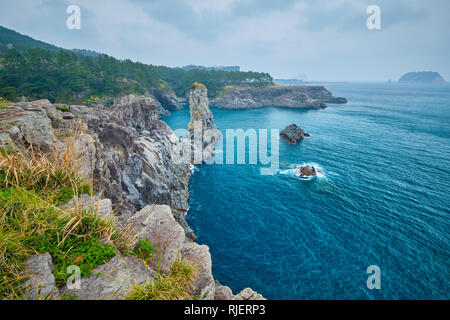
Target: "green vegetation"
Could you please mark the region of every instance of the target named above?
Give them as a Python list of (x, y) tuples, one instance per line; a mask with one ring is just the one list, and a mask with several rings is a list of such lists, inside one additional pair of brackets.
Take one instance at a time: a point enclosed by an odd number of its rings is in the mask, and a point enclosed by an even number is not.
[(133, 251), (133, 255), (147, 262), (149, 262), (153, 257), (154, 253), (156, 253), (156, 249), (153, 248), (153, 246), (152, 242), (151, 242), (146, 239), (138, 239), (138, 244), (134, 249)]
[(124, 237), (116, 228), (113, 221), (99, 217), (79, 207), (63, 210), (56, 207), (80, 192), (90, 191), (91, 186), (79, 177), (73, 170), (74, 166), (69, 157), (56, 158), (40, 154), (30, 149), (27, 157), (13, 151), (2, 148), (0, 152), (0, 299), (17, 299), (23, 297), (23, 290), (20, 285), (25, 279), (23, 275), (25, 258), (35, 254), (50, 253), (55, 265), (54, 273), (57, 285), (62, 285), (68, 278), (67, 267), (71, 265), (79, 265), (82, 275), (89, 275), (94, 268), (110, 260), (116, 253), (114, 245), (103, 243), (100, 239), (110, 239), (118, 248), (128, 252), (129, 248)]
[(56, 109), (61, 111), (64, 112), (70, 112), (70, 109), (66, 107), (57, 106)]
[(190, 264), (184, 261), (176, 260), (168, 274), (158, 273), (152, 280), (145, 284), (135, 286), (125, 299), (132, 300), (185, 300), (192, 299), (192, 295), (190, 293), (192, 282), (195, 276), (195, 268)]
[(215, 97), (226, 85), (262, 87), (273, 84), (271, 76), (267, 73), (247, 72), (235, 72), (193, 69), (188, 71), (181, 68), (170, 68), (162, 66), (147, 65), (142, 63), (129, 60), (122, 61), (106, 55), (101, 55), (83, 50), (65, 50), (33, 39), (19, 34), (11, 30), (0, 27), (0, 96), (9, 100), (14, 101), (23, 96), (33, 99), (49, 98), (52, 102), (71, 103), (83, 103), (87, 104), (100, 100), (107, 100), (115, 96), (132, 93), (137, 94), (143, 94), (150, 88), (157, 88), (165, 92), (173, 91), (177, 96), (185, 96), (193, 82), (203, 83), (208, 89), (209, 98)]

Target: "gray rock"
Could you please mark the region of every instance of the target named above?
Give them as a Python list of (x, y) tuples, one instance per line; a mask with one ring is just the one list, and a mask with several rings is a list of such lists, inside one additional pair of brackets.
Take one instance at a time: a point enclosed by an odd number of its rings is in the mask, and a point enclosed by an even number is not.
[(49, 118), (42, 113), (36, 113), (25, 118), (21, 120), (20, 129), (24, 138), (27, 143), (39, 148), (43, 151), (48, 151), (55, 150), (58, 144), (51, 122)]
[(53, 121), (59, 122), (63, 120), (62, 113), (59, 109), (58, 111), (55, 106), (51, 105), (47, 105), (45, 108), (46, 113), (49, 118)]
[(32, 300), (41, 299), (58, 299), (59, 294), (55, 284), (55, 279), (52, 272), (54, 266), (50, 254), (46, 253), (41, 255), (31, 256), (25, 260), (25, 276), (31, 277), (23, 283), (22, 286), (25, 290), (27, 298)]
[(214, 299), (217, 300), (233, 300), (233, 294), (231, 288), (222, 285), (216, 281), (215, 292)]
[(47, 99), (43, 99), (39, 100), (36, 100), (29, 103), (32, 105), (41, 105), (45, 106), (46, 105), (51, 105), (50, 101)]
[(212, 275), (212, 265), (211, 256), (209, 251), (209, 247), (205, 245), (200, 245), (194, 242), (186, 242), (182, 249), (181, 254), (182, 259), (192, 264), (196, 269), (196, 276), (193, 282), (193, 294), (195, 297), (207, 299), (211, 300), (215, 298), (215, 283), (214, 279)]
[(234, 296), (233, 300), (268, 300), (261, 295), (249, 288), (247, 288), (243, 290), (238, 294)]
[(132, 288), (138, 284), (142, 284), (152, 279), (156, 272), (151, 270), (143, 261), (135, 257), (129, 256), (122, 256), (118, 254), (107, 263), (100, 266), (93, 270), (92, 276), (80, 278), (79, 288), (70, 288), (64, 287), (60, 290), (61, 294), (76, 295), (78, 300), (120, 300), (125, 298)]
[(309, 134), (307, 133), (301, 128), (295, 124), (292, 124), (287, 126), (280, 132), (280, 136), (288, 143), (291, 144), (295, 144), (299, 141), (304, 139), (305, 136), (309, 136)]
[(128, 222), (139, 239), (146, 239), (152, 243), (157, 252), (151, 263), (154, 268), (164, 272), (168, 271), (179, 256), (185, 239), (185, 234), (183, 229), (175, 220), (171, 212), (170, 207), (163, 205), (149, 205), (135, 214)]
[(69, 112), (62, 112), (62, 118), (65, 120), (73, 120), (75, 119), (75, 115), (73, 113)]
[(110, 199), (103, 199), (98, 202), (98, 207), (96, 211), (96, 214), (101, 216), (105, 218), (110, 217), (113, 212), (112, 203)]
[(76, 196), (67, 203), (59, 206), (59, 208), (66, 209), (76, 208), (80, 208), (83, 210), (88, 211), (92, 210), (96, 214), (105, 218), (110, 217), (113, 212), (112, 203), (110, 199), (103, 199), (101, 200), (96, 196), (93, 197), (87, 194), (81, 194), (83, 195)]

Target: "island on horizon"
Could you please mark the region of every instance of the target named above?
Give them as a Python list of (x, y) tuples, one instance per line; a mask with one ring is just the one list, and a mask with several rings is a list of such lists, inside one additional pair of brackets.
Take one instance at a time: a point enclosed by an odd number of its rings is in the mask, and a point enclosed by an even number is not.
[(446, 82), (442, 76), (437, 72), (427, 71), (423, 71), (421, 72), (410, 72), (403, 75), (399, 80), (399, 82), (406, 83), (441, 83)]

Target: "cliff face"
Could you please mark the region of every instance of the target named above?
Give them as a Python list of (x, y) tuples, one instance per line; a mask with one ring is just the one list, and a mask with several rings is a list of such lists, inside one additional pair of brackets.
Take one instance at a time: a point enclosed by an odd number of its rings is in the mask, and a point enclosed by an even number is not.
[[(187, 210), (188, 180), (192, 167), (191, 162), (175, 162), (174, 151), (185, 145), (190, 149), (195, 149), (195, 143), (189, 133), (182, 140), (177, 137), (165, 122), (158, 119), (158, 102), (151, 96), (128, 96), (121, 99), (111, 108), (90, 108), (72, 105), (53, 105), (47, 100), (18, 103), (0, 111), (0, 146), (13, 148), (26, 154), (29, 146), (53, 153), (62, 154), (69, 148), (73, 148), (80, 174), (94, 183), (96, 198), (108, 198), (102, 201), (115, 207), (119, 226), (131, 226), (141, 239), (147, 239), (159, 247), (164, 247), (160, 266), (167, 271), (177, 258), (197, 262), (198, 275), (194, 282), (194, 294), (210, 299), (220, 296), (227, 299), (233, 299), (231, 290), (215, 282), (212, 275), (210, 249), (194, 242), (195, 236), (183, 217)], [(148, 269), (139, 259), (118, 255), (108, 263), (99, 267), (98, 271), (108, 271), (113, 277), (90, 277), (83, 279), (82, 287), (75, 292), (80, 299), (117, 298), (117, 293), (126, 294), (136, 279), (140, 283), (152, 277), (156, 269)], [(203, 123), (202, 133), (208, 128), (215, 128), (204, 90), (194, 91), (192, 103), (193, 120)], [(47, 273), (51, 279), (51, 257), (35, 256), (30, 261), (45, 260), (42, 268), (30, 262), (37, 273)], [(203, 143), (212, 148), (214, 140), (212, 139)], [(235, 299), (246, 299), (246, 297), (237, 295)], [(111, 207), (105, 215), (111, 214)]]
[(211, 106), (224, 109), (238, 110), (239, 109), (250, 109), (266, 107), (277, 107), (313, 109), (321, 108), (325, 108), (327, 103), (347, 103), (346, 98), (341, 98), (333, 97), (331, 92), (327, 90), (322, 86), (275, 86), (277, 87), (259, 88), (231, 88), (227, 89), (224, 95), (218, 97), (211, 101)]

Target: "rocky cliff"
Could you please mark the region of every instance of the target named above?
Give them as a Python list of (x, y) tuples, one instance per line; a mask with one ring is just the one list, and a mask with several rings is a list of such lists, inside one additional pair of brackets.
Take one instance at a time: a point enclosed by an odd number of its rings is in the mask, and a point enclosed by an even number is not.
[[(176, 136), (166, 123), (158, 119), (158, 101), (152, 96), (128, 96), (121, 99), (111, 108), (91, 108), (73, 105), (53, 105), (47, 100), (17, 103), (0, 110), (0, 146), (26, 153), (30, 145), (46, 153), (63, 154), (72, 147), (79, 174), (93, 182), (97, 199), (104, 199), (95, 211), (102, 216), (110, 216), (114, 207), (118, 227), (131, 229), (139, 238), (151, 241), (163, 253), (158, 255), (158, 265), (147, 265), (135, 257), (118, 254), (106, 264), (96, 268), (95, 276), (83, 278), (81, 287), (72, 292), (67, 288), (56, 289), (52, 274), (52, 260), (49, 254), (31, 257), (25, 263), (30, 271), (30, 298), (36, 297), (38, 288), (49, 297), (56, 298), (62, 293), (75, 293), (79, 299), (121, 299), (133, 285), (151, 280), (157, 270), (168, 270), (177, 258), (194, 262), (197, 271), (192, 290), (195, 296), (208, 299), (259, 299), (263, 297), (248, 289), (235, 297), (229, 288), (221, 285), (213, 279), (211, 268), (212, 264), (208, 246), (195, 244), (195, 236), (183, 218), (187, 210), (188, 181), (192, 168), (192, 161), (175, 161), (180, 149), (196, 149), (191, 130), (181, 139)], [(201, 133), (214, 128), (212, 114), (209, 109), (206, 89), (191, 91), (191, 105), (192, 123), (201, 122)], [(215, 139), (209, 137), (203, 140), (203, 146), (211, 149)], [(46, 279), (51, 283), (42, 283), (41, 279)]]
[(322, 86), (274, 86), (265, 88), (257, 88), (239, 87), (226, 89), (224, 93), (211, 101), (211, 106), (224, 109), (238, 110), (239, 109), (250, 109), (266, 107), (278, 107), (295, 108), (312, 109), (325, 108), (327, 103), (346, 103), (346, 98), (333, 97), (331, 92), (327, 90)]

